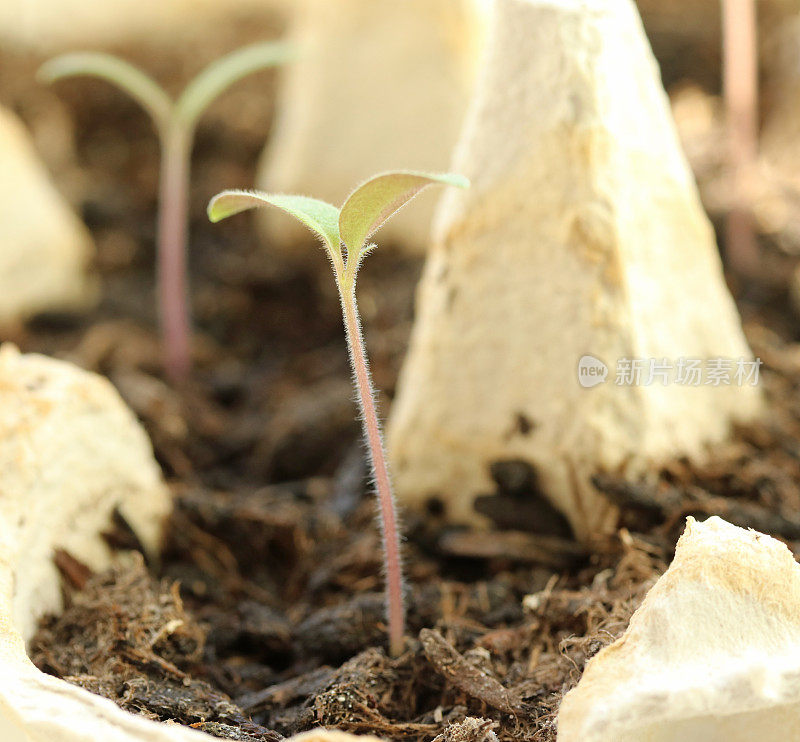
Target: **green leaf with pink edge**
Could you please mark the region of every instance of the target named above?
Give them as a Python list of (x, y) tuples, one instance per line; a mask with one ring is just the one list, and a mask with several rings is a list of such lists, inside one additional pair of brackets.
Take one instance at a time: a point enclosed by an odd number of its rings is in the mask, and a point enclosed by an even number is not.
[(358, 254), (370, 237), (395, 213), (427, 186), (439, 184), (467, 188), (470, 182), (462, 176), (454, 174), (440, 174), (410, 171), (395, 171), (379, 174), (370, 179), (353, 191), (344, 204), (339, 217), (339, 231), (342, 240), (350, 252)]

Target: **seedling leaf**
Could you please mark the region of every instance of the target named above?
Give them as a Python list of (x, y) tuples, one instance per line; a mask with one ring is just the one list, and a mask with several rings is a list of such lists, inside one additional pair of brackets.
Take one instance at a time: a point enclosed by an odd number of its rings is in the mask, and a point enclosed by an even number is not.
[[(189, 84), (176, 102), (152, 79), (128, 63), (107, 54), (88, 52), (65, 54), (52, 59), (40, 68), (39, 77), (43, 82), (51, 82), (67, 76), (90, 75), (112, 82), (129, 94), (150, 113), (157, 128), (161, 145), (161, 177), (159, 187), (158, 244), (158, 278), (159, 310), (165, 358), (165, 369), (172, 379), (179, 382), (185, 379), (191, 367), (190, 337), (191, 331), (186, 272), (190, 160), (194, 131), (197, 119), (209, 103), (228, 86), (253, 71), (285, 61), (291, 56), (288, 44), (262, 43), (236, 51), (211, 64)], [(336, 213), (331, 215), (319, 209), (306, 215), (304, 220), (330, 243), (330, 224), (335, 228), (336, 250), (328, 246), (338, 276), (344, 269), (338, 234), (338, 210), (328, 207)], [(313, 220), (314, 214), (323, 221), (319, 224)], [(233, 213), (249, 205), (228, 212)]]
[(77, 52), (58, 56), (43, 64), (38, 72), (39, 79), (48, 84), (65, 77), (83, 75), (99, 77), (117, 86), (126, 92), (140, 104), (152, 117), (160, 132), (166, 131), (172, 110), (172, 101), (164, 90), (151, 78), (132, 65), (108, 54), (93, 52)]
[[(373, 387), (362, 334), (355, 289), (359, 264), (372, 246), (365, 246), (367, 239), (394, 213), (426, 186), (436, 184), (468, 187), (468, 180), (457, 175), (401, 171), (384, 173), (369, 180), (352, 193), (340, 211), (328, 203), (307, 197), (240, 191), (225, 191), (212, 198), (208, 208), (209, 219), (214, 222), (253, 207), (270, 205), (287, 211), (322, 237), (327, 244), (340, 297), (351, 363), (379, 505), (383, 539), (386, 586), (387, 619), (390, 649), (393, 656), (399, 655), (404, 646), (405, 614), (399, 530)], [(344, 237), (347, 253), (345, 262), (340, 237)]]
[(213, 223), (233, 215), (255, 207), (271, 206), (276, 207), (292, 215), (322, 238), (332, 251), (338, 252), (340, 248), (339, 229), (339, 210), (334, 206), (324, 201), (302, 196), (275, 194), (270, 194), (254, 191), (229, 190), (216, 195), (208, 205), (208, 216)]
[(452, 174), (437, 174), (409, 171), (398, 171), (379, 174), (358, 187), (348, 198), (342, 207), (339, 219), (339, 230), (342, 239), (348, 250), (356, 254), (362, 249), (369, 237), (397, 211), (427, 186), (438, 184), (466, 187), (470, 184), (463, 176)]
[(208, 105), (229, 86), (253, 72), (289, 61), (294, 57), (293, 47), (289, 44), (277, 42), (266, 42), (252, 45), (233, 52), (212, 63), (190, 82), (176, 103), (176, 113), (185, 125), (192, 127)]

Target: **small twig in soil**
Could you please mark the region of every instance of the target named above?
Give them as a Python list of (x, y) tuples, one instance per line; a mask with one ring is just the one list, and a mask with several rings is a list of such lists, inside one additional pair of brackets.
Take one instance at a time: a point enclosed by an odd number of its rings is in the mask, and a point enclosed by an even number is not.
[(698, 513), (717, 515), (740, 527), (749, 528), (795, 541), (800, 540), (800, 518), (788, 517), (755, 502), (745, 502), (737, 499), (713, 495), (697, 487), (657, 489), (655, 485), (628, 482), (605, 475), (597, 475), (592, 479), (596, 488), (619, 508), (629, 508), (666, 521), (671, 526), (687, 515)]
[(63, 549), (56, 549), (54, 553), (54, 562), (64, 579), (76, 590), (83, 590), (88, 580), (94, 573), (88, 566), (74, 557), (67, 551)]
[(587, 551), (574, 541), (553, 536), (544, 536), (518, 531), (497, 531), (493, 532), (455, 531), (443, 535), (439, 541), (439, 547), (446, 554), (453, 556), (483, 559), (503, 559), (519, 563), (534, 563), (561, 570), (572, 569), (587, 557)]
[(515, 693), (506, 688), (497, 680), (465, 659), (438, 631), (423, 628), (419, 636), (426, 656), (436, 671), (447, 681), (469, 696), (477, 699), (498, 710), (514, 715), (524, 714), (526, 709), (521, 699)]

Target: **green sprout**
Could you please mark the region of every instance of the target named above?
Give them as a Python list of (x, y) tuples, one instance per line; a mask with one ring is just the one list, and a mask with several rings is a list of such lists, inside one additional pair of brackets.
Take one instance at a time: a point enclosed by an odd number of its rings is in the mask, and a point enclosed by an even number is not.
[(356, 298), (356, 277), (363, 259), (376, 245), (367, 243), (371, 236), (397, 211), (428, 185), (439, 184), (463, 187), (470, 185), (466, 179), (457, 175), (399, 171), (377, 175), (360, 186), (348, 197), (341, 209), (323, 201), (302, 196), (266, 194), (261, 192), (225, 191), (212, 198), (208, 208), (209, 219), (214, 222), (254, 207), (273, 206), (291, 214), (319, 236), (331, 262), (340, 298), (349, 353), (371, 465), (381, 519), (386, 580), (386, 605), (390, 652), (396, 657), (402, 650), (405, 627), (405, 614), (399, 528), (367, 357), (365, 350)]
[(216, 60), (193, 79), (175, 101), (152, 79), (125, 61), (103, 53), (83, 52), (64, 54), (45, 63), (39, 71), (39, 78), (48, 83), (70, 76), (95, 76), (111, 82), (126, 92), (148, 112), (157, 130), (161, 147), (157, 245), (158, 303), (166, 374), (175, 382), (185, 381), (191, 369), (191, 323), (188, 298), (187, 251), (189, 178), (192, 146), (198, 119), (212, 101), (228, 87), (248, 74), (287, 61), (291, 56), (291, 48), (284, 43), (268, 42), (246, 47)]

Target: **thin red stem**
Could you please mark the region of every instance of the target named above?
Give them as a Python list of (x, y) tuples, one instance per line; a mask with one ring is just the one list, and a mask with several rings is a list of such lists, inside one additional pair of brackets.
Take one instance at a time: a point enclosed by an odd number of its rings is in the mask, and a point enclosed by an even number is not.
[(733, 180), (734, 202), (726, 220), (726, 247), (731, 266), (740, 273), (753, 275), (758, 268), (758, 247), (750, 208), (749, 183), (754, 174), (758, 144), (758, 69), (755, 0), (722, 0), (723, 26), (723, 87), (727, 120), (729, 159)]
[(340, 286), (344, 320), (350, 351), (351, 362), (361, 407), (363, 427), (369, 450), (381, 518), (386, 574), (386, 600), (390, 653), (395, 657), (403, 650), (403, 639), (405, 631), (405, 612), (403, 596), (403, 583), (398, 524), (392, 491), (375, 403), (374, 394), (362, 337), (354, 288), (345, 289)]
[(191, 371), (191, 352), (190, 348), (191, 328), (188, 298), (187, 241), (190, 146), (190, 138), (181, 126), (176, 124), (162, 134), (162, 145), (157, 248), (159, 309), (165, 369), (169, 378), (174, 382), (183, 382)]

